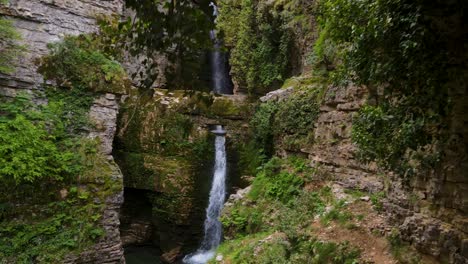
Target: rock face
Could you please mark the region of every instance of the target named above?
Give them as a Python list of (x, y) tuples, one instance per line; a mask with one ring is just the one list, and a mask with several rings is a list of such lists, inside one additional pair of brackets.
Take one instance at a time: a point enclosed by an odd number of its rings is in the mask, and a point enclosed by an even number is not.
[(124, 0), (89, 1), (84, 0), (10, 0), (8, 6), (0, 5), (0, 14), (5, 15), (11, 18), (23, 39), (22, 43), (26, 46), (27, 50), (22, 56), (18, 62), (16, 71), (10, 76), (0, 76), (0, 87), (2, 87), (1, 94), (13, 95), (17, 89), (37, 89), (42, 82), (42, 76), (36, 72), (37, 67), (34, 64), (35, 59), (47, 53), (47, 44), (53, 42), (59, 41), (64, 35), (76, 35), (82, 33), (89, 33), (97, 30), (96, 18), (99, 15), (123, 14)]
[[(42, 77), (36, 72), (35, 59), (47, 53), (47, 44), (60, 40), (65, 34), (77, 34), (97, 31), (96, 16), (101, 15), (122, 14), (124, 0), (91, 1), (81, 0), (10, 0), (8, 6), (0, 5), (0, 14), (11, 18), (21, 34), (27, 50), (20, 59), (15, 72), (10, 75), (0, 75), (0, 95), (7, 96), (13, 96), (22, 90), (30, 91), (39, 89), (43, 81)], [(123, 200), (123, 192), (119, 191), (107, 198), (101, 224), (106, 233), (93, 247), (76, 256), (69, 256), (64, 263), (125, 263), (119, 230), (119, 210)], [(111, 156), (113, 139), (116, 129), (119, 96), (112, 94), (104, 94), (95, 100), (89, 114), (96, 125), (96, 129), (90, 132), (90, 137), (100, 139), (102, 152), (106, 155), (111, 169), (111, 180), (121, 184), (123, 180), (122, 174)]]
[[(387, 171), (380, 170), (375, 163), (363, 164), (356, 159), (356, 146), (351, 143), (351, 132), (353, 117), (365, 102), (368, 92), (363, 88), (350, 86), (345, 89), (332, 87), (328, 89), (317, 120), (314, 125), (314, 143), (301, 149), (300, 154), (307, 155), (313, 165), (317, 166), (336, 183), (347, 188), (358, 189), (373, 193), (383, 192), (387, 195), (383, 202), (384, 206), (384, 213), (388, 222), (399, 230), (402, 238), (410, 243), (421, 252), (431, 255), (447, 263), (468, 263), (467, 247), (468, 243), (468, 178), (466, 174), (468, 163), (468, 138), (466, 108), (467, 92), (462, 89), (458, 89), (458, 94), (454, 95), (454, 107), (452, 112), (449, 143), (443, 152), (445, 156), (438, 167), (432, 171), (422, 172), (408, 182), (403, 181), (402, 177)], [(269, 94), (264, 100), (283, 100), (288, 91), (277, 91)], [(298, 150), (283, 149), (278, 151), (284, 155)]]
[[(125, 176), (125, 202), (122, 208), (122, 240), (128, 245), (136, 245), (151, 244), (158, 248), (164, 261), (171, 263), (184, 254), (195, 250), (202, 235), (204, 217), (212, 175), (213, 149), (213, 137), (209, 131), (216, 124), (223, 124), (228, 132), (228, 149), (233, 149), (235, 144), (245, 132), (243, 117), (246, 113), (242, 103), (243, 98), (239, 96), (213, 97), (207, 94), (198, 94), (191, 97), (187, 96), (184, 91), (170, 91), (155, 89), (151, 95), (147, 93), (142, 95), (134, 89), (125, 102), (119, 118), (118, 131), (114, 145), (116, 159)], [(230, 166), (232, 175), (236, 174), (236, 166)], [(236, 155), (228, 155), (231, 159)], [(206, 100), (212, 103), (205, 104)]]

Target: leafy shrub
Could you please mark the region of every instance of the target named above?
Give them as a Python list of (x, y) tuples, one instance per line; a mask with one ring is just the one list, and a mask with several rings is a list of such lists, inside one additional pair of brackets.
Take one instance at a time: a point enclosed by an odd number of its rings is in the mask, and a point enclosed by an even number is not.
[(270, 156), (273, 154), (274, 128), (275, 115), (278, 109), (278, 105), (274, 102), (267, 102), (259, 106), (250, 122), (252, 129), (253, 137), (254, 141), (258, 148), (262, 150), (266, 155)]
[(224, 230), (225, 236), (230, 237), (237, 237), (239, 236), (257, 233), (266, 228), (262, 218), (263, 215), (262, 208), (257, 206), (253, 207), (247, 207), (240, 204), (236, 204), (227, 214), (223, 214), (221, 218), (221, 222)]
[(278, 104), (278, 110), (275, 115), (275, 124), (276, 133), (280, 135), (295, 134), (306, 135), (313, 129), (313, 125), (319, 113), (319, 107), (318, 90), (312, 89), (311, 90), (303, 91), (294, 93), (285, 100)]
[(373, 193), (370, 198), (372, 204), (376, 210), (380, 212), (381, 211), (383, 210), (383, 204), (382, 200), (385, 196), (385, 193), (383, 192), (376, 192), (378, 193)]
[[(304, 263), (321, 264), (325, 263), (342, 264), (352, 264), (359, 263), (360, 250), (354, 248), (347, 243), (322, 242), (315, 238), (311, 237), (303, 236), (297, 239), (293, 243), (286, 237), (278, 233), (258, 233), (226, 242), (221, 245), (218, 252), (223, 255), (227, 262), (234, 263), (250, 263), (254, 264), (277, 263), (288, 263), (297, 264)], [(210, 263), (216, 263), (213, 259)]]
[(312, 245), (311, 251), (311, 255), (313, 256), (311, 263), (323, 263), (346, 264), (353, 264), (358, 263), (358, 258), (360, 255), (360, 250), (353, 248), (347, 242), (338, 244), (330, 242), (324, 242), (316, 241)]
[(322, 216), (321, 220), (322, 224), (327, 225), (332, 221), (336, 221), (340, 224), (343, 225), (347, 222), (352, 219), (352, 215), (349, 212), (345, 211), (345, 205), (346, 205), (344, 200), (340, 200), (340, 201), (335, 202), (332, 208)]
[(100, 227), (102, 204), (109, 196), (122, 188), (120, 182), (112, 179), (113, 168), (109, 162), (97, 149), (99, 143), (84, 138), (92, 125), (88, 117), (88, 112), (95, 96), (89, 91), (97, 91), (106, 84), (111, 86), (118, 83), (122, 70), (119, 65), (107, 59), (103, 55), (86, 48), (89, 40), (84, 36), (66, 38), (65, 42), (52, 45), (52, 54), (42, 60), (41, 71), (50, 79), (67, 82), (72, 89), (62, 89), (63, 87), (45, 87), (45, 94), (35, 95), (48, 103), (43, 105), (37, 105), (32, 102), (31, 96), (20, 94), (12, 100), (0, 102), (0, 188), (11, 190), (0, 194), (1, 215), (0, 234), (0, 262), (11, 263), (60, 263), (65, 255), (82, 251), (91, 245), (105, 233)]
[(321, 88), (308, 88), (295, 91), (290, 95), (279, 102), (270, 101), (259, 105), (252, 118), (250, 123), (252, 130), (254, 141), (258, 148), (262, 150), (265, 155), (270, 156), (274, 154), (275, 142), (289, 149), (299, 149), (309, 142), (313, 134), (313, 125), (318, 116), (321, 99)]
[(179, 153), (190, 144), (188, 141), (189, 136), (193, 126), (191, 119), (187, 116), (174, 112), (168, 112), (163, 113), (161, 117), (156, 121), (154, 129), (157, 137), (153, 140), (159, 140), (160, 151), (168, 155), (173, 155)]
[(255, 142), (251, 141), (243, 145), (242, 142), (239, 147), (239, 163), (238, 163), (242, 173), (245, 175), (256, 175), (257, 171), (266, 160), (268, 158), (264, 155), (263, 150), (256, 147)]
[(274, 158), (264, 165), (264, 169), (258, 173), (252, 185), (252, 189), (249, 194), (251, 198), (255, 200), (261, 197), (268, 198), (286, 203), (288, 202), (300, 193), (300, 188), (304, 183), (303, 179), (296, 175), (280, 170), (281, 162), (278, 158)]
[[(51, 122), (50, 115), (45, 111), (33, 110), (27, 102), (30, 98), (25, 95), (20, 95), (11, 102), (1, 103), (0, 108), (4, 115), (0, 117), (0, 177), (3, 182), (13, 182), (17, 184), (25, 182), (34, 182), (38, 180), (60, 180), (77, 172), (76, 163), (77, 157), (74, 152), (63, 147), (66, 142), (57, 139), (58, 132), (64, 125), (60, 119), (53, 119), (57, 122)], [(51, 103), (49, 106), (44, 106), (43, 109), (51, 110), (59, 105)]]
[(387, 105), (379, 106), (366, 106), (361, 109), (353, 121), (352, 136), (352, 140), (359, 148), (358, 154), (361, 159), (367, 161), (376, 160), (379, 164), (385, 168), (397, 171), (403, 171), (408, 167), (402, 163), (402, 158), (408, 149), (416, 150), (421, 145), (430, 141), (424, 129), (424, 120), (419, 118), (415, 119), (412, 113), (404, 113), (398, 112), (403, 109), (393, 108)]
[(51, 53), (38, 61), (39, 65), (38, 72), (44, 75), (45, 79), (55, 81), (59, 87), (71, 87), (78, 89), (95, 92), (103, 92), (124, 93), (129, 85), (129, 81), (124, 70), (119, 63), (109, 58), (96, 48), (92, 36), (86, 35), (69, 36), (60, 42), (47, 45)]
[(298, 196), (290, 201), (287, 205), (282, 207), (276, 206), (279, 211), (279, 214), (275, 222), (275, 224), (280, 231), (285, 233), (289, 237), (293, 238), (301, 236), (306, 228), (309, 226), (316, 216), (321, 214), (325, 209), (325, 204), (321, 195), (317, 192), (311, 192), (302, 190)]

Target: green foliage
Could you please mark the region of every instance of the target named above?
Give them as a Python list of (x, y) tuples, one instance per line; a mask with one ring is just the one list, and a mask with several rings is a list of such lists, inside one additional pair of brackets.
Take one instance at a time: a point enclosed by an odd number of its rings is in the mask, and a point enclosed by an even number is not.
[(239, 145), (239, 163), (238, 163), (242, 173), (245, 175), (256, 175), (257, 171), (266, 160), (267, 158), (261, 149), (257, 148), (254, 141), (249, 141), (248, 143)]
[(267, 197), (273, 200), (277, 200), (282, 202), (287, 203), (297, 195), (300, 193), (300, 188), (304, 184), (304, 180), (297, 175), (281, 170), (281, 160), (277, 158), (272, 158), (269, 162), (264, 165), (263, 170), (258, 173), (253, 182), (251, 191), (248, 196), (255, 200), (261, 197)]
[(285, 233), (288, 237), (295, 238), (300, 237), (308, 227), (316, 216), (320, 215), (324, 212), (326, 204), (323, 195), (319, 192), (310, 192), (302, 190), (298, 196), (290, 201), (287, 206), (275, 205), (275, 206), (279, 211), (277, 218), (274, 222), (278, 230)]
[(264, 151), (265, 154), (271, 156), (273, 153), (274, 128), (275, 115), (278, 109), (278, 105), (274, 102), (268, 102), (260, 105), (256, 111), (250, 122), (253, 131), (253, 139), (258, 148)]
[(14, 119), (0, 123), (0, 163), (1, 161), (0, 170), (1, 180), (7, 181), (13, 179), (17, 184), (25, 181), (32, 182), (44, 178), (59, 180), (63, 180), (63, 175), (68, 172), (68, 164), (74, 155), (70, 152), (61, 153), (53, 140), (53, 137), (49, 135), (43, 124), (31, 122), (21, 115), (17, 115)]
[[(435, 145), (444, 141), (445, 119), (450, 110), (449, 89), (457, 89), (450, 84), (450, 80), (458, 80), (463, 67), (461, 63), (454, 62), (454, 58), (466, 59), (466, 51), (454, 47), (448, 43), (464, 41), (460, 34), (464, 27), (460, 19), (451, 20), (449, 30), (445, 19), (455, 11), (460, 14), (466, 11), (466, 6), (459, 0), (438, 5), (426, 1), (390, 0), (381, 1), (373, 0), (356, 1), (346, 0), (321, 0), (318, 4), (319, 22), (321, 33), (315, 47), (316, 60), (333, 66), (329, 68), (340, 83), (351, 82), (368, 87), (373, 106), (369, 106), (363, 109), (358, 116), (353, 138), (360, 149), (361, 157), (367, 160), (375, 160), (385, 168), (395, 170), (400, 174), (413, 173), (406, 164), (414, 158), (407, 152), (414, 152), (431, 144)], [(438, 15), (432, 15), (436, 11)]]
[(92, 202), (92, 200), (86, 192), (75, 187), (69, 189), (70, 194), (67, 200), (63, 201), (52, 202), (44, 207), (42, 213), (48, 215), (44, 218), (40, 217), (30, 217), (27, 222), (20, 222), (14, 221), (1, 223), (0, 232), (0, 263), (49, 263), (60, 262), (64, 256), (74, 250), (79, 250), (91, 245), (91, 243), (104, 234), (104, 230), (98, 227), (98, 221), (102, 218), (99, 213), (100, 207)]
[(259, 105), (252, 118), (250, 124), (252, 128), (253, 139), (257, 147), (261, 150), (269, 157), (274, 153), (275, 143), (283, 146), (288, 149), (299, 149), (311, 141), (313, 134), (313, 125), (319, 115), (319, 110), (323, 89), (314, 87), (309, 87), (294, 92), (286, 98), (279, 102), (270, 101)]
[(45, 79), (55, 81), (58, 86), (71, 88), (95, 92), (102, 92), (125, 93), (129, 83), (124, 70), (118, 62), (108, 57), (98, 49), (99, 45), (97, 45), (93, 36), (87, 35), (82, 35), (78, 36), (68, 36), (61, 42), (51, 44), (47, 45), (51, 53), (39, 60), (39, 67), (38, 72), (42, 74)]
[[(311, 237), (303, 236), (295, 240), (292, 244), (282, 235), (278, 233), (259, 233), (234, 240), (222, 244), (218, 251), (226, 259), (225, 261), (231, 263), (249, 263), (254, 264), (283, 263), (302, 264), (300, 263), (323, 264), (330, 263), (337, 264), (357, 264), (360, 254), (359, 250), (352, 247), (347, 243), (341, 243), (323, 242)], [(215, 263), (213, 259), (210, 263)]]
[(443, 65), (447, 62), (444, 58), (444, 47), (434, 32), (430, 32), (431, 26), (426, 24), (429, 18), (424, 16), (433, 6), (424, 7), (422, 2), (418, 2), (402, 0), (396, 1), (380, 1), (370, 0), (360, 1), (338, 0), (324, 0), (319, 3), (319, 10), (321, 15), (319, 19), (323, 34), (327, 34), (329, 39), (339, 44), (346, 44), (349, 50), (345, 53), (344, 64), (348, 72), (355, 71), (354, 80), (359, 83), (376, 85), (390, 83), (388, 89), (395, 89), (401, 91), (409, 91), (422, 89), (428, 92), (441, 92), (432, 89), (442, 86)]
[(177, 113), (172, 112), (168, 112), (163, 114), (164, 116), (155, 123), (156, 127), (155, 128), (158, 138), (160, 139), (159, 142), (162, 152), (166, 152), (169, 156), (172, 153), (177, 153), (182, 148), (186, 145), (189, 144), (188, 140), (193, 124), (190, 118), (184, 115)]
[(264, 224), (263, 219), (262, 210), (258, 207), (247, 207), (237, 204), (229, 211), (229, 214), (223, 214), (221, 218), (221, 222), (223, 226), (224, 232), (227, 237), (237, 237), (260, 232), (266, 228)]
[[(18, 44), (18, 41), (21, 40), (21, 35), (17, 31), (13, 25), (11, 20), (1, 17), (0, 20), (0, 39), (1, 43), (0, 48), (0, 72), (5, 74), (10, 73), (14, 70), (14, 65), (13, 63), (16, 57), (17, 57), (24, 51), (24, 47)], [(1, 5), (7, 4), (7, 0), (0, 2)]]
[(64, 257), (72, 253), (79, 253), (95, 243), (105, 232), (101, 227), (101, 223), (104, 203), (109, 196), (114, 194), (122, 189), (121, 183), (111, 178), (112, 170), (111, 166), (104, 156), (96, 150), (98, 142), (82, 139), (82, 143), (76, 150), (81, 167), (80, 174), (61, 182), (56, 182), (52, 184), (48, 181), (39, 181), (32, 184), (25, 183), (15, 186), (9, 186), (1, 182), (0, 187), (9, 188), (10, 192), (0, 194), (0, 204), (15, 206), (7, 206), (0, 217), (0, 263), (61, 263)]
[[(226, 207), (221, 217), (226, 240), (217, 251), (224, 256), (225, 262), (242, 263), (348, 263), (358, 263), (360, 252), (346, 243), (328, 243), (317, 240), (312, 234), (312, 224), (321, 216), (326, 222), (337, 221), (344, 224), (353, 217), (344, 210), (345, 205), (344, 201), (335, 202), (330, 187), (325, 187), (317, 191), (311, 191), (303, 188), (305, 175), (315, 172), (308, 167), (305, 159), (298, 157), (292, 157), (285, 159), (273, 158), (265, 164), (257, 175), (247, 196)], [(328, 203), (333, 203), (332, 210), (326, 211)]]
[(306, 240), (305, 245), (301, 245), (302, 247), (306, 247), (311, 251), (309, 251), (312, 256), (309, 263), (315, 263), (320, 264), (324, 263), (349, 264), (355, 264), (359, 263), (358, 258), (360, 254), (359, 250), (351, 247), (348, 243), (342, 243), (338, 244), (330, 242), (323, 242), (319, 241), (307, 242)]
[(34, 182), (38, 180), (48, 181), (61, 180), (71, 175), (76, 174), (79, 168), (76, 165), (78, 158), (74, 152), (66, 148), (68, 144), (72, 144), (72, 142), (63, 138), (62, 131), (66, 126), (61, 118), (54, 115), (58, 112), (64, 112), (61, 108), (63, 104), (59, 102), (52, 102), (48, 105), (42, 106), (40, 110), (34, 110), (29, 102), (30, 98), (23, 93), (10, 102), (5, 102), (0, 104), (0, 110), (3, 114), (0, 118), (0, 181), (19, 184), (25, 182)]
[[(92, 74), (86, 75), (86, 71), (74, 72), (69, 68), (59, 68), (50, 64), (48, 70), (56, 70), (57, 78), (67, 78), (73, 89), (63, 89), (55, 87), (45, 87), (45, 92), (35, 97), (48, 103), (39, 105), (33, 103), (29, 95), (19, 94), (15, 99), (0, 102), (0, 188), (11, 190), (0, 194), (0, 263), (60, 263), (65, 255), (81, 252), (92, 244), (105, 233), (100, 227), (102, 207), (107, 198), (123, 188), (119, 182), (112, 178), (114, 169), (108, 160), (97, 150), (99, 143), (85, 138), (92, 124), (88, 118), (88, 113), (95, 96), (89, 91), (94, 89), (90, 80), (99, 76)], [(80, 41), (90, 44), (84, 36), (73, 38), (67, 38), (64, 43), (55, 44), (56, 50), (41, 62), (54, 63), (66, 67), (80, 59), (89, 64), (88, 70), (97, 71), (97, 65), (102, 63), (102, 71), (98, 74), (108, 85), (117, 79), (112, 75), (118, 71), (111, 62), (106, 64), (102, 56), (87, 50), (77, 48)], [(41, 70), (46, 70), (44, 63)]]
[(278, 104), (278, 110), (275, 116), (275, 124), (276, 133), (282, 135), (293, 134), (306, 135), (313, 130), (313, 124), (317, 117), (319, 112), (320, 101), (319, 96), (319, 90), (311, 89), (312, 90), (303, 91), (294, 93), (285, 100)]
[(227, 47), (231, 49), (231, 55), (230, 62), (232, 69), (232, 74), (241, 87), (246, 88), (250, 94), (261, 94), (280, 84), (289, 74), (290, 62), (288, 58), (291, 48), (292, 31), (286, 27), (287, 22), (280, 12), (283, 7), (281, 4), (277, 5), (256, 0), (245, 0), (239, 1), (229, 0), (219, 1), (220, 14), (216, 24), (223, 34)]
[(362, 160), (367, 161), (376, 160), (381, 167), (405, 173), (410, 172), (407, 164), (402, 161), (402, 157), (410, 149), (414, 151), (420, 146), (429, 143), (431, 139), (425, 130), (425, 121), (423, 117), (414, 118), (415, 113), (403, 112), (404, 108), (393, 108), (387, 104), (383, 104), (379, 106), (366, 106), (361, 109), (353, 122), (352, 139), (359, 147), (358, 155)]

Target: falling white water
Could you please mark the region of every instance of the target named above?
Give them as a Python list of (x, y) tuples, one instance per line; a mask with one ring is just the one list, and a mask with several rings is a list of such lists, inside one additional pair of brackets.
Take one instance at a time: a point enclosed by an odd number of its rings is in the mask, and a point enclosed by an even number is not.
[[(231, 88), (231, 82), (229, 78), (229, 72), (227, 59), (227, 55), (220, 50), (222, 45), (221, 41), (217, 39), (215, 30), (210, 30), (210, 37), (214, 44), (214, 49), (211, 53), (210, 60), (212, 71), (213, 92), (220, 94), (228, 94), (232, 93)], [(215, 18), (218, 16), (218, 9), (216, 5), (211, 1), (210, 5), (213, 9), (213, 15)], [(216, 19), (214, 21), (216, 24)]]
[(204, 236), (203, 241), (200, 247), (196, 252), (184, 257), (183, 262), (189, 264), (204, 264), (214, 257), (215, 251), (221, 242), (222, 232), (222, 226), (219, 220), (219, 217), (224, 204), (225, 196), (226, 161), (225, 140), (224, 136), (225, 132), (221, 126), (216, 126), (216, 130), (211, 131), (216, 134), (215, 145), (215, 158), (214, 175), (210, 192), (209, 203), (208, 207), (206, 210), (206, 217), (204, 225)]

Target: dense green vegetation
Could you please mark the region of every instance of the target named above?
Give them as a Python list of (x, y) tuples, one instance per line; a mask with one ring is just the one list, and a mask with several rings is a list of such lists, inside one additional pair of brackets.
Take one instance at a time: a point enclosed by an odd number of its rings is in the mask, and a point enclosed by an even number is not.
[(238, 81), (240, 86), (248, 89), (249, 93), (264, 93), (275, 86), (279, 86), (279, 83), (287, 76), (290, 65), (287, 57), (291, 50), (291, 36), (292, 32), (284, 26), (285, 22), (283, 17), (277, 11), (280, 7), (276, 7), (272, 4), (267, 3), (263, 1), (247, 0), (241, 1), (221, 1), (220, 6), (221, 12), (218, 21), (218, 26), (224, 33), (224, 37), (227, 47), (231, 48), (231, 53), (230, 64), (232, 68), (232, 76)]
[(230, 61), (232, 77), (240, 87), (247, 90), (249, 94), (263, 94), (280, 86), (286, 78), (290, 76), (295, 65), (298, 48), (295, 40), (305, 34), (310, 34), (311, 29), (307, 12), (311, 10), (312, 4), (305, 1), (290, 0), (286, 1), (279, 0), (273, 1), (244, 0), (240, 1), (228, 0), (219, 1), (220, 14), (217, 20), (217, 27), (225, 42), (226, 47), (230, 50)]
[(361, 157), (365, 160), (375, 160), (384, 168), (395, 170), (402, 174), (412, 174), (415, 169), (409, 166), (409, 160), (416, 159), (423, 160), (423, 164), (431, 166), (438, 159), (437, 146), (444, 142), (444, 118), (450, 112), (449, 88), (449, 78), (453, 78), (461, 69), (461, 63), (450, 59), (461, 55), (460, 50), (450, 45), (450, 41), (460, 41), (457, 34), (444, 28), (444, 23), (434, 22), (446, 19), (443, 15), (463, 7), (461, 1), (443, 4), (424, 1), (374, 1), (322, 0), (318, 4), (321, 33), (316, 45), (316, 62), (331, 65), (334, 71), (332, 75), (338, 83), (353, 82), (358, 85), (366, 85), (370, 93), (370, 105), (362, 109), (357, 117), (353, 127), (353, 140), (359, 146)]
[[(237, 201), (226, 209), (221, 219), (227, 241), (222, 244), (218, 251), (226, 260), (235, 263), (358, 263), (360, 252), (346, 243), (330, 243), (321, 241), (315, 238), (311, 225), (315, 218), (319, 217), (326, 223), (332, 221), (345, 222), (352, 217), (344, 211), (345, 204), (341, 201), (335, 201), (328, 187), (315, 191), (309, 191), (302, 188), (304, 183), (310, 183), (320, 179), (319, 174), (316, 170), (305, 165), (305, 160), (297, 157), (286, 159), (273, 158), (262, 167), (253, 182), (251, 190), (243, 200)], [(326, 207), (331, 203), (331, 208), (327, 212)], [(251, 257), (255, 254), (255, 258)]]
[(80, 164), (82, 168), (80, 174), (66, 180), (54, 182), (46, 181), (33, 184), (22, 184), (14, 186), (6, 186), (2, 184), (2, 188), (7, 187), (12, 191), (7, 194), (2, 194), (0, 198), (1, 209), (0, 214), (0, 263), (60, 263), (66, 255), (76, 252), (80, 252), (92, 245), (105, 233), (100, 224), (105, 201), (109, 195), (114, 194), (123, 187), (112, 179), (112, 167), (100, 153), (96, 152), (97, 142), (87, 141), (78, 150), (81, 159)]
[[(105, 233), (100, 222), (106, 199), (122, 189), (121, 183), (111, 178), (116, 174), (114, 166), (98, 151), (99, 141), (85, 138), (94, 124), (88, 119), (88, 113), (97, 92), (104, 92), (109, 87), (121, 89), (126, 86), (125, 75), (121, 66), (92, 46), (92, 38), (88, 36), (68, 37), (63, 41), (50, 46), (51, 53), (40, 61), (40, 70), (48, 80), (56, 81), (59, 86), (45, 86), (44, 93), (28, 94), (19, 94), (13, 99), (3, 98), (0, 104), (0, 188), (10, 192), (2, 192), (0, 196), (0, 263), (58, 263), (68, 254), (85, 250)], [(34, 100), (47, 101), (47, 104), (36, 104)]]
[(35, 109), (31, 101), (31, 97), (24, 94), (20, 94), (13, 101), (0, 103), (0, 110), (2, 114), (0, 117), (0, 179), (3, 183), (14, 184), (18, 184), (26, 182), (33, 183), (39, 181), (47, 181), (62, 180), (66, 177), (77, 173), (78, 167), (77, 165), (79, 157), (69, 148), (77, 143), (75, 139), (71, 139), (64, 134), (68, 128), (66, 121), (59, 118), (65, 115), (63, 101), (50, 101), (48, 105)]

